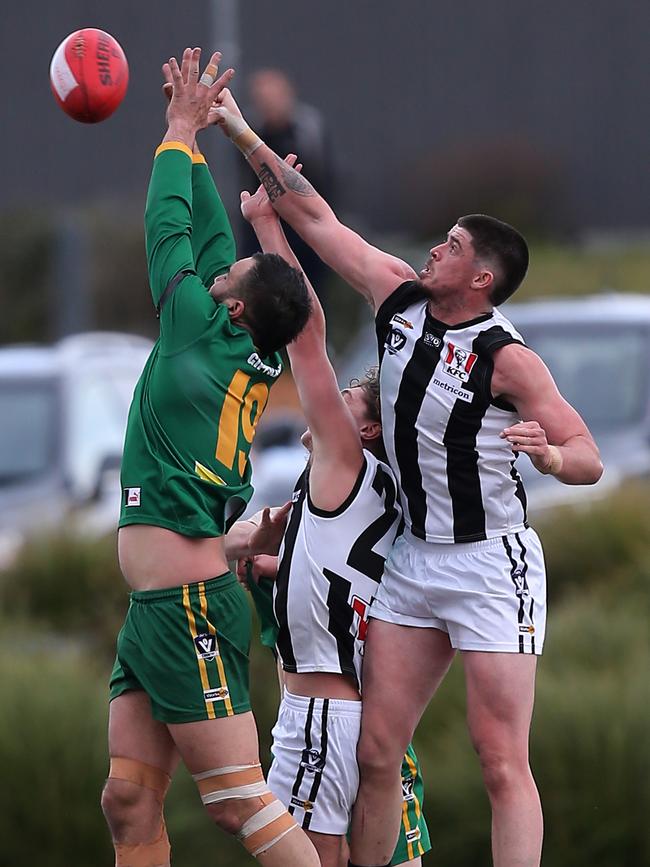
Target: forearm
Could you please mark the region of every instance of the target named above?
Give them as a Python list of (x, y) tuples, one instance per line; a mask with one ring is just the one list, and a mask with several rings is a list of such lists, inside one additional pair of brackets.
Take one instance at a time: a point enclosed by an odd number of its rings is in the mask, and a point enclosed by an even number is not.
[(226, 271), (235, 260), (236, 254), (234, 237), (228, 216), (209, 169), (202, 155), (195, 149), (193, 156), (192, 179), (192, 201), (193, 221), (192, 244), (197, 273), (206, 286), (210, 287), (215, 278)]
[(251, 520), (242, 520), (235, 523), (228, 532), (225, 537), (225, 548), (226, 558), (230, 561), (247, 558), (258, 552), (251, 550), (251, 538), (257, 529), (257, 525)]
[(578, 434), (559, 446), (549, 444), (547, 457), (542, 461), (534, 463), (540, 472), (553, 475), (564, 484), (579, 485), (593, 484), (598, 481), (602, 474), (603, 468), (598, 449), (594, 442), (587, 437)]
[(164, 142), (157, 150), (148, 191), (145, 213), (145, 241), (150, 284), (154, 302), (157, 303), (169, 282), (179, 271), (195, 269), (191, 244), (192, 218), (191, 150), (183, 142)]

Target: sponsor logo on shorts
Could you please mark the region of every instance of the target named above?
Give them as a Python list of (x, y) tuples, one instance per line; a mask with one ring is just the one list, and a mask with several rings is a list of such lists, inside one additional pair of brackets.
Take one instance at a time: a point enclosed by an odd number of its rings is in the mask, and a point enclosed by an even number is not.
[(322, 771), (325, 765), (325, 760), (319, 751), (314, 749), (303, 749), (300, 765), (307, 771), (313, 773), (320, 771)]
[(230, 693), (228, 687), (213, 688), (215, 689), (204, 690), (204, 700), (207, 702), (223, 701), (229, 697)]
[(466, 382), (469, 378), (472, 369), (478, 357), (476, 354), (456, 346), (456, 345), (448, 341), (447, 348), (447, 352), (444, 361), (444, 369), (446, 374), (462, 382)]
[(307, 812), (312, 811), (314, 807), (313, 801), (305, 800), (301, 800), (293, 796), (290, 801), (291, 805), (302, 809)]
[(434, 385), (452, 394), (466, 402), (472, 402), (473, 398), (473, 393), (456, 387), (449, 383), (442, 381), (435, 377), (434, 376), (433, 381)]
[(414, 785), (414, 777), (408, 777), (406, 778), (402, 778), (402, 788), (403, 800), (406, 802), (410, 802), (415, 800)]
[(194, 642), (198, 658), (208, 661), (214, 660), (218, 653), (216, 638), (216, 636), (208, 633), (203, 633), (198, 635), (194, 638)]
[(128, 487), (124, 489), (125, 502), (125, 506), (130, 507), (139, 507), (141, 504), (141, 487)]
[(531, 635), (535, 633), (535, 627), (532, 625), (526, 626), (520, 625), (519, 628), (519, 632), (522, 633), (531, 634)]
[(431, 332), (424, 332), (423, 339), (425, 345), (430, 346), (438, 347), (442, 344), (441, 338)]
[(419, 841), (421, 837), (421, 830), (417, 827), (405, 832), (405, 835), (407, 843), (413, 843)]
[(392, 327), (387, 337), (385, 344), (385, 348), (392, 356), (402, 349), (403, 349), (407, 342), (407, 338), (401, 330), (395, 327)]
[(413, 324), (396, 313), (391, 320), (391, 324), (398, 324), (403, 326), (408, 329), (413, 329)]

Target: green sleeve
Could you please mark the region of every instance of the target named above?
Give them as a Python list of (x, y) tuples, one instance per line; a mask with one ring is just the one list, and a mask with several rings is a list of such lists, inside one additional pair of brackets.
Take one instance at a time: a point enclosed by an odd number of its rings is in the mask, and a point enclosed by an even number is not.
[(195, 271), (194, 256), (192, 246), (192, 163), (189, 150), (172, 148), (159, 151), (155, 158), (147, 198), (145, 213), (145, 242), (150, 286), (154, 303), (158, 304), (166, 288), (175, 275), (183, 271)]
[[(207, 287), (197, 274), (194, 249), (193, 178), (192, 158), (190, 149), (176, 143), (159, 147), (154, 163), (147, 199), (145, 215), (145, 240), (150, 284), (154, 302), (159, 309), (161, 342), (165, 351), (178, 351), (201, 337), (214, 322), (218, 307), (210, 295)], [(199, 238), (198, 251), (204, 247)]]
[(193, 223), (192, 244), (197, 273), (205, 285), (210, 287), (216, 277), (226, 272), (235, 260), (235, 241), (227, 214), (208, 167), (204, 161), (193, 163), (192, 174)]

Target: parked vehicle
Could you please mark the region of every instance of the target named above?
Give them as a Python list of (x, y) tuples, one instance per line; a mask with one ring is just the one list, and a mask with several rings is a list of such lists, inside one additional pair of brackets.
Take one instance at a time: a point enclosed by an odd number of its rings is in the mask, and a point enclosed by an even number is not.
[(58, 526), (71, 515), (79, 515), (83, 526), (91, 532), (104, 532), (116, 524), (119, 511), (119, 488), (118, 475), (126, 420), (133, 390), (152, 345), (148, 339), (128, 334), (96, 332), (70, 336), (51, 346), (21, 345), (0, 348), (0, 544), (0, 555), (30, 533)]

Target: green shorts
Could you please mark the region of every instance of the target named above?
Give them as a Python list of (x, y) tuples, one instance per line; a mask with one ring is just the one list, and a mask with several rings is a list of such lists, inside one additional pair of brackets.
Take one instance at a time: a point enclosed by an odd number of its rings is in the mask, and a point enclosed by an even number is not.
[(395, 852), (391, 861), (391, 865), (397, 865), (423, 855), (432, 848), (427, 825), (423, 812), (424, 788), (418, 760), (413, 746), (409, 745), (403, 761), (401, 774), (403, 799), (402, 806), (402, 819), (399, 838)]
[(233, 574), (229, 572), (210, 580), (162, 590), (132, 592), (125, 622), (118, 636), (116, 659), (110, 681), (110, 700), (129, 690), (144, 690), (150, 697), (153, 717), (164, 723), (183, 723), (229, 716), (250, 711), (249, 680), (249, 653), (251, 633), (251, 613), (246, 595)]

